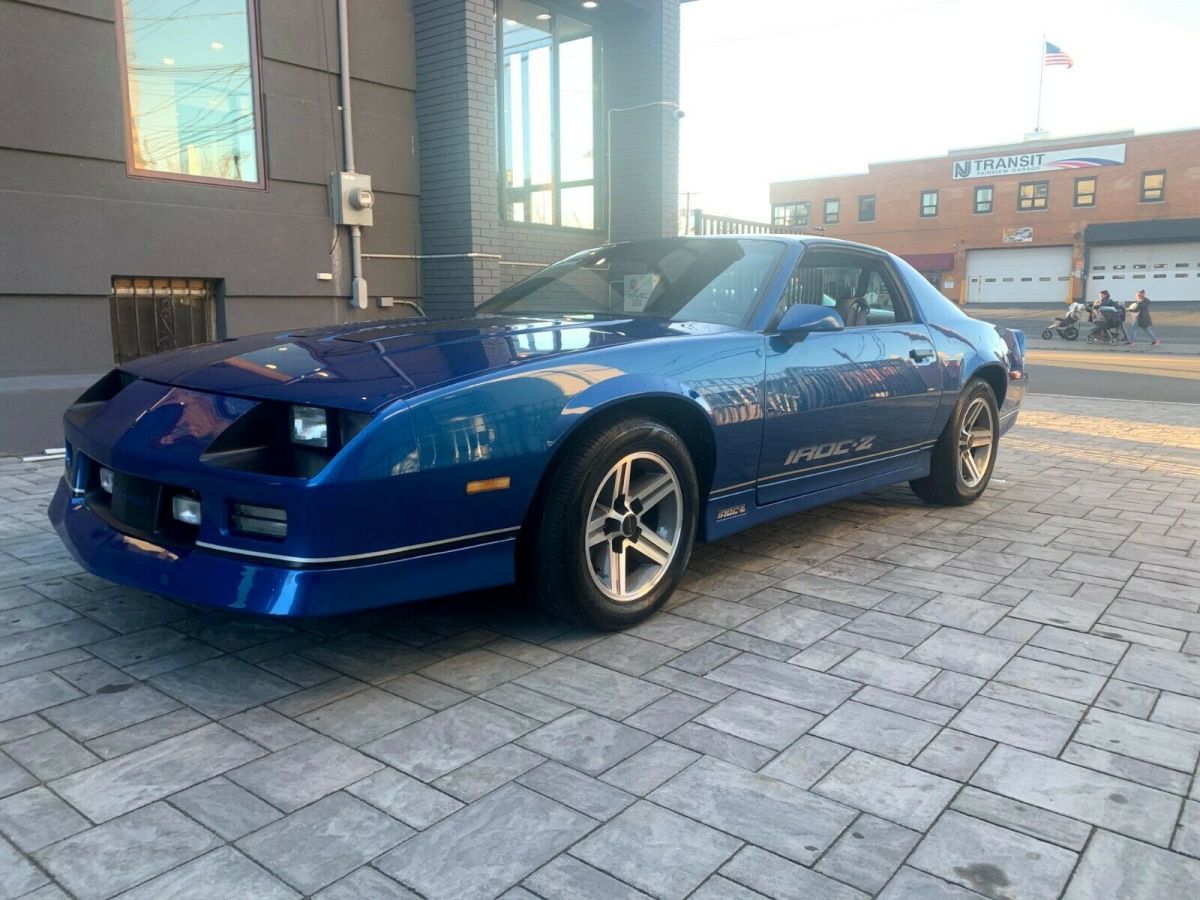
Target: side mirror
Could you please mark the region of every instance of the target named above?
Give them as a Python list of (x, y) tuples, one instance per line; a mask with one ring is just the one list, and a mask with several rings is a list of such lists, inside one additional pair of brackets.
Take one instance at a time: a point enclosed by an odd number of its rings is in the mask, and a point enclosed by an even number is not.
[(844, 330), (845, 324), (841, 316), (836, 310), (822, 306), (797, 303), (788, 308), (784, 313), (776, 328), (780, 336), (791, 342), (799, 342), (810, 333), (819, 332), (835, 332)]

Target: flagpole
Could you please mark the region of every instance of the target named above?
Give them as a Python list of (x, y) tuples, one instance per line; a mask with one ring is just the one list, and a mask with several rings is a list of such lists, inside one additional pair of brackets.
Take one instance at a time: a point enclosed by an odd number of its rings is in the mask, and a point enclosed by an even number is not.
[(1035, 134), (1041, 131), (1040, 126), (1042, 107), (1045, 64), (1045, 52), (1046, 44), (1045, 33), (1043, 33), (1042, 38), (1039, 57), (1039, 86), (1038, 91), (1037, 114), (1035, 126)]

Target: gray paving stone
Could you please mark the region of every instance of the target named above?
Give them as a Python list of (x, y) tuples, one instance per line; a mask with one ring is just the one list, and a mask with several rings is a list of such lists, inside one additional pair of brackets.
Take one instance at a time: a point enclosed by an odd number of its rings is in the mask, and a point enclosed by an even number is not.
[(695, 722), (779, 751), (790, 745), (806, 731), (821, 720), (819, 715), (776, 701), (744, 692), (737, 692), (696, 717)]
[(845, 626), (844, 630), (862, 635), (913, 646), (918, 645), (936, 632), (940, 626), (889, 613), (873, 610), (864, 613)]
[(1190, 779), (1189, 774), (1149, 763), (1072, 740), (1060, 755), (1060, 759), (1102, 772), (1146, 786), (1186, 796)]
[(916, 694), (938, 674), (937, 669), (917, 663), (882, 655), (868, 650), (858, 650), (831, 669), (831, 674), (902, 693)]
[(104, 822), (223, 773), (262, 755), (262, 749), (218, 724), (211, 724), (132, 753), (108, 761), (52, 782), (50, 787), (94, 822)]
[(48, 672), (42, 672), (5, 682), (0, 684), (0, 720), (12, 719), (45, 709), (84, 696), (81, 692), (55, 674)]
[(706, 642), (692, 650), (678, 656), (670, 662), (670, 666), (697, 676), (702, 676), (738, 655), (739, 651), (735, 648), (714, 642)]
[(972, 785), (1054, 812), (1162, 846), (1169, 845), (1174, 824), (1181, 807), (1181, 798), (1092, 770), (1015, 748), (998, 746), (971, 779)]
[(37, 784), (38, 780), (4, 753), (0, 753), (0, 797), (4, 797), (18, 792)]
[(96, 693), (45, 711), (45, 717), (64, 731), (80, 740), (88, 740), (165, 714), (179, 708), (180, 703), (146, 685), (127, 683), (113, 686), (124, 688), (113, 692)]
[(1108, 606), (1108, 601), (1094, 600), (1078, 597), (1069, 597), (1034, 591), (1017, 605), (1011, 612), (1012, 616), (1046, 624), (1082, 631), (1090, 630)]
[(921, 838), (919, 833), (876, 817), (864, 814), (859, 817), (817, 864), (816, 871), (873, 894), (882, 889)]
[(68, 622), (29, 632), (25, 632), (0, 639), (0, 665), (6, 665), (64, 650), (85, 645), (111, 638), (114, 632), (88, 619), (76, 619)]
[(978, 697), (1001, 701), (1017, 706), (1039, 711), (1077, 722), (1082, 719), (1088, 708), (1085, 704), (998, 682), (992, 681), (984, 685), (980, 690)]
[(202, 713), (214, 718), (228, 716), (296, 691), (295, 685), (232, 657), (223, 657), (188, 666), (155, 677), (150, 681), (158, 689)]
[(703, 677), (699, 677), (665, 665), (645, 674), (644, 680), (708, 702), (716, 702), (733, 693), (733, 689)]
[(812, 788), (815, 793), (915, 830), (926, 831), (960, 788), (956, 782), (859, 751), (853, 751)]
[(769, 897), (790, 900), (865, 900), (867, 895), (835, 880), (757, 847), (750, 846), (743, 849), (720, 870), (723, 876)]
[(437, 658), (431, 654), (378, 635), (350, 634), (298, 651), (305, 657), (357, 679), (374, 684), (379, 684), (436, 662)]
[(311, 894), (334, 882), (405, 840), (414, 831), (357, 798), (339, 792), (326, 797), (269, 825), (237, 842), (238, 848), (291, 886), (305, 894)]
[(956, 797), (952, 803), (952, 808), (978, 819), (1077, 851), (1082, 851), (1093, 828), (1085, 823), (967, 785)]
[(763, 746), (690, 721), (669, 734), (666, 739), (672, 742), (701, 754), (715, 758), (752, 771), (759, 769), (775, 755), (775, 751)]
[(1132, 645), (1114, 672), (1115, 678), (1191, 697), (1200, 697), (1200, 657), (1141, 645)]
[(236, 840), (281, 817), (281, 813), (257, 797), (222, 776), (183, 791), (169, 798), (170, 803), (227, 841)]
[(510, 784), (457, 812), (377, 860), (374, 864), (388, 875), (432, 900), (473, 900), (493, 897), (538, 869), (593, 828), (594, 820), (519, 785)]
[(515, 745), (506, 744), (438, 779), (433, 783), (434, 787), (466, 803), (472, 802), (543, 763), (544, 757)]
[(849, 701), (841, 706), (812, 729), (815, 736), (901, 762), (910, 763), (939, 732), (939, 727), (930, 723), (875, 707)]
[(462, 703), (404, 727), (390, 734), (365, 745), (362, 750), (398, 769), (426, 781), (431, 781), (519, 737), (539, 725), (536, 721), (480, 700), (472, 698)]
[(578, 652), (577, 656), (581, 658), (632, 676), (640, 676), (651, 670), (672, 660), (680, 655), (680, 651), (658, 643), (622, 633), (612, 635), (592, 644)]
[(648, 900), (648, 895), (569, 855), (564, 854), (557, 857), (527, 878), (524, 882), (541, 897), (550, 900)]
[(668, 689), (578, 659), (564, 658), (516, 679), (518, 684), (568, 703), (611, 718), (624, 718), (643, 708), (666, 694)]
[(1200, 858), (1200, 801), (1189, 800), (1185, 802), (1175, 838), (1172, 843), (1172, 847), (1175, 851), (1195, 857)]
[(629, 635), (662, 644), (680, 651), (690, 650), (720, 634), (722, 630), (714, 626), (666, 613), (661, 613), (624, 632)]
[(919, 769), (958, 781), (966, 782), (995, 746), (995, 742), (945, 728), (917, 757), (913, 764)]
[(1075, 741), (1154, 764), (1191, 773), (1200, 761), (1200, 735), (1101, 709), (1093, 709), (1086, 714), (1073, 737)]
[(1057, 755), (1066, 744), (1075, 728), (1076, 723), (1069, 719), (987, 697), (978, 696), (969, 702), (951, 722), (955, 729), (999, 742), (1050, 755)]
[(649, 799), (675, 811), (803, 864), (812, 864), (854, 818), (853, 811), (773, 778), (756, 774), (717, 760), (702, 758), (649, 795)]
[(1200, 861), (1160, 849), (1120, 835), (1099, 830), (1087, 848), (1064, 896), (1064, 900), (1093, 900), (1099, 896), (1115, 900), (1153, 900), (1194, 897), (1200, 887)]
[(45, 720), (35, 714), (30, 714), (0, 723), (0, 745), (29, 736), (48, 729), (50, 727)]
[(673, 612), (678, 615), (726, 628), (735, 627), (758, 613), (758, 609), (741, 603), (705, 596), (698, 596), (697, 598), (674, 608)]
[(1144, 719), (1150, 717), (1160, 695), (1160, 691), (1114, 679), (1109, 679), (1095, 701), (1095, 705), (1100, 708)]
[(531, 671), (534, 666), (486, 649), (474, 649), (434, 663), (420, 670), (420, 674), (466, 692), (477, 694)]
[(1069, 654), (1087, 659), (1093, 659), (1113, 664), (1118, 663), (1129, 645), (1125, 642), (1047, 625), (1040, 628), (1038, 632), (1029, 642), (1033, 646)]
[(220, 844), (220, 839), (164, 803), (155, 803), (53, 844), (38, 852), (35, 857), (58, 882), (82, 900), (102, 900), (202, 855)]
[(1084, 703), (1091, 703), (1105, 684), (1105, 679), (1100, 676), (1018, 656), (1009, 661), (995, 677), (997, 681)]
[(0, 800), (0, 831), (25, 853), (31, 853), (45, 846), (89, 828), (90, 823), (63, 801), (43, 787), (36, 787)]
[(743, 633), (800, 648), (806, 647), (837, 630), (848, 622), (848, 618), (798, 606), (788, 603), (762, 613), (738, 626), (736, 630)]
[(908, 655), (907, 659), (978, 677), (989, 678), (995, 675), (1020, 647), (1017, 643), (961, 630), (944, 627), (920, 644)]
[(1003, 605), (952, 594), (942, 594), (910, 613), (914, 618), (977, 633), (987, 632), (1009, 612), (1009, 608)]
[(315, 732), (298, 724), (294, 721), (265, 706), (254, 708), (222, 720), (222, 724), (272, 751), (280, 750), (316, 736)]
[[(293, 653), (280, 655), (255, 663), (261, 668), (305, 688), (314, 686), (337, 677), (338, 673), (333, 670)], [(239, 656), (247, 662), (254, 662), (254, 660)]]
[(409, 776), (390, 768), (385, 768), (345, 788), (347, 792), (362, 799), (415, 829), (423, 830), (463, 807), (461, 802)]
[(710, 704), (703, 700), (680, 693), (670, 693), (624, 720), (629, 725), (658, 736), (664, 736), (709, 708)]
[(714, 642), (765, 658), (783, 661), (793, 658), (797, 653), (795, 646), (774, 641), (736, 631), (728, 631), (714, 638)]
[(684, 898), (697, 887), (741, 846), (741, 842), (714, 829), (645, 801), (639, 801), (572, 848), (573, 855), (657, 897)]
[(284, 900), (301, 896), (234, 848), (226, 846), (213, 851), (120, 895), (120, 900), (156, 900), (167, 897), (177, 900), (208, 900), (215, 897), (252, 897), (256, 900)]
[[(382, 682), (379, 686), (383, 689), (432, 710), (440, 711), (467, 699), (469, 695), (458, 689), (415, 673), (410, 673)], [(498, 690), (509, 686), (502, 684)]]
[(868, 609), (888, 598), (890, 592), (873, 587), (868, 587), (813, 574), (802, 574), (783, 581), (777, 587), (798, 594), (804, 594)]
[(111, 759), (143, 748), (158, 742), (196, 729), (208, 723), (209, 719), (189, 708), (180, 708), (174, 712), (113, 732), (87, 742), (87, 747), (103, 759)]
[(601, 776), (600, 780), (637, 796), (644, 796), (695, 761), (699, 755), (694, 751), (663, 741), (656, 741), (607, 771)]
[(1150, 717), (1152, 721), (1193, 732), (1200, 733), (1200, 699), (1164, 692), (1160, 696)]
[(953, 811), (944, 814), (922, 841), (909, 860), (910, 865), (998, 900), (1016, 896), (1033, 900), (1056, 900), (1071, 875), (1078, 855), (1073, 852)]
[(950, 707), (961, 708), (970, 700), (987, 681), (983, 679), (955, 672), (941, 671), (917, 696), (922, 699)]
[(377, 688), (369, 688), (300, 716), (298, 723), (342, 742), (356, 747), (390, 733), (430, 714), (426, 708)]
[[(89, 651), (117, 667), (126, 668), (187, 650), (208, 647), (201, 642), (168, 627), (154, 627), (104, 640), (97, 638), (87, 641)], [(112, 635), (111, 631), (103, 629), (106, 635)]]
[(793, 745), (761, 769), (760, 773), (807, 790), (827, 773), (850, 752), (849, 748), (809, 735), (802, 737)]
[(691, 896), (690, 900), (761, 900), (763, 895), (719, 875), (713, 875), (699, 888)]
[(480, 695), (482, 699), (497, 705), (544, 723), (549, 722), (571, 711), (574, 707), (515, 684), (503, 684)]
[(787, 659), (788, 663), (820, 671), (828, 671), (840, 662), (858, 651), (854, 648), (827, 640), (821, 640)]
[(8, 744), (4, 749), (15, 761), (42, 781), (47, 781), (80, 770), (100, 761), (99, 757), (57, 729), (50, 729)]
[(859, 688), (855, 682), (818, 672), (748, 654), (743, 654), (711, 672), (707, 678), (738, 689), (816, 712), (830, 713)]
[(296, 717), (330, 703), (366, 689), (368, 685), (362, 681), (342, 675), (306, 689), (297, 691), (270, 703), (268, 708), (284, 716)]
[(636, 799), (628, 793), (554, 762), (546, 762), (515, 779), (522, 785), (598, 820), (604, 821), (617, 814)]
[(285, 812), (292, 812), (365, 777), (382, 768), (382, 764), (323, 736), (318, 736), (266, 756), (230, 772), (228, 778)]
[(525, 748), (592, 775), (597, 775), (653, 742), (653, 736), (625, 725), (583, 710), (577, 710), (524, 736), (519, 742)]
[(879, 896), (879, 900), (976, 900), (983, 895), (949, 883), (924, 872), (905, 866), (897, 874)]
[(365, 866), (340, 879), (314, 896), (316, 900), (372, 900), (421, 900), (418, 896), (371, 867)]

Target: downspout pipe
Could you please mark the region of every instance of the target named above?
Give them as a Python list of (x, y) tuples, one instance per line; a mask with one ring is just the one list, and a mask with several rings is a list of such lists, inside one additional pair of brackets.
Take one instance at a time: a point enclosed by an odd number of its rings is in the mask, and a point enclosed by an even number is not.
[[(340, 107), (342, 123), (343, 171), (356, 173), (352, 117), (348, 6), (348, 0), (337, 0), (337, 16), (339, 59)], [(368, 286), (363, 274), (362, 233), (360, 225), (349, 225), (352, 288), (351, 307), (365, 310), (368, 306)]]

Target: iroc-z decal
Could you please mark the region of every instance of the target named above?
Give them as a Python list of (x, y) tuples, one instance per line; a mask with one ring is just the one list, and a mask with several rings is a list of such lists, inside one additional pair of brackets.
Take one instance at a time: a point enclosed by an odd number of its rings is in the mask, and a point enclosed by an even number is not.
[(745, 503), (719, 510), (716, 516), (716, 520), (720, 521), (743, 515), (748, 511)]
[(789, 453), (785, 462), (785, 467), (789, 467), (805, 461), (810, 462), (823, 459), (865, 452), (873, 447), (873, 443), (876, 439), (877, 435), (868, 435), (859, 438), (825, 443), (798, 448)]

